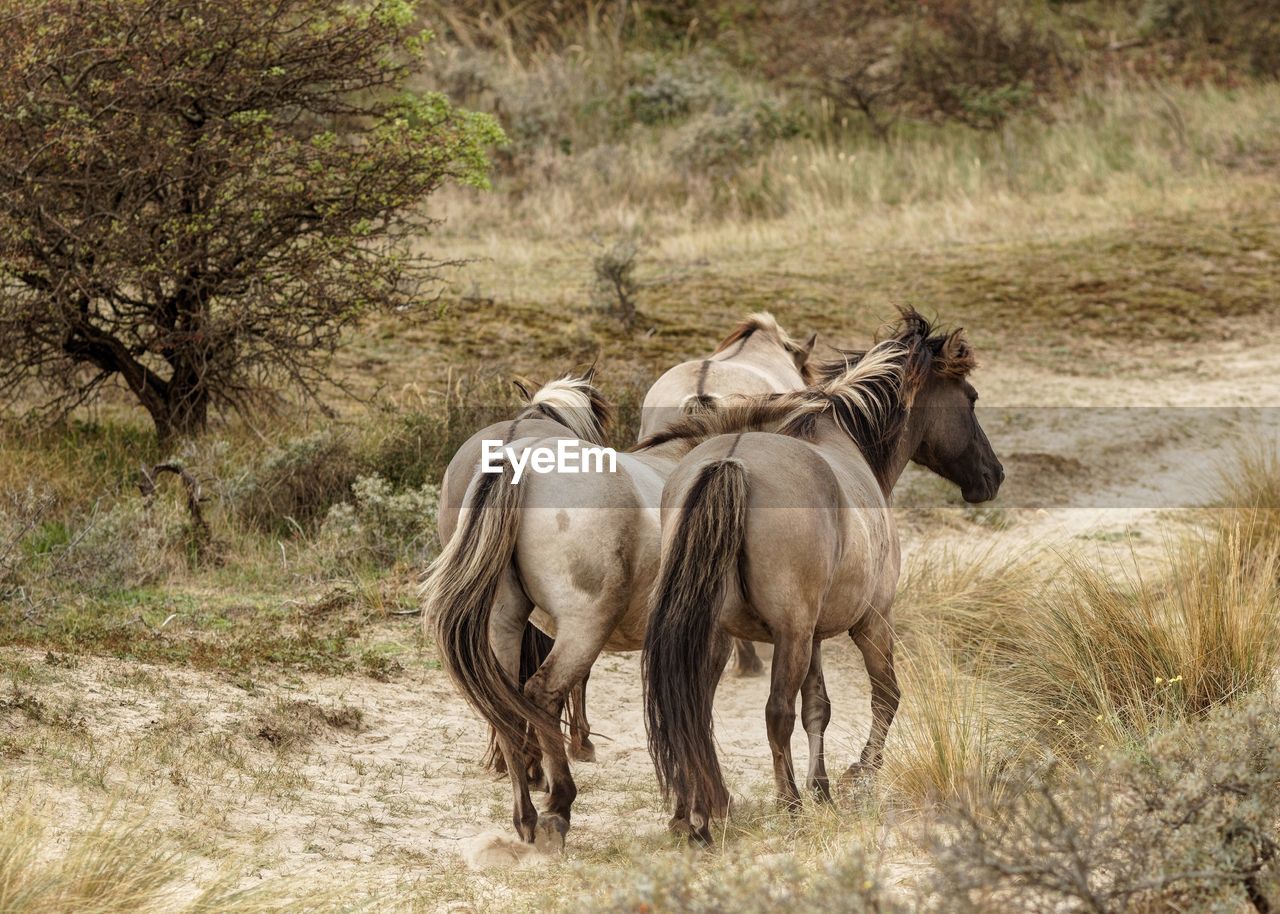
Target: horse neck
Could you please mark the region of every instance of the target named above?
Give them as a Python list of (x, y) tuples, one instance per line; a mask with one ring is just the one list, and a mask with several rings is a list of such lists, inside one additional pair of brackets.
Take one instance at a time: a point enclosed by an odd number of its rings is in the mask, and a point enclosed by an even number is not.
[[(911, 411), (892, 449), (892, 455), (887, 464), (879, 474), (877, 480), (886, 501), (892, 501), (892, 492), (923, 437), (923, 422), (913, 422), (914, 411)], [(870, 461), (829, 415), (819, 418), (813, 441), (814, 445), (834, 461), (845, 461), (855, 454), (869, 465)]]

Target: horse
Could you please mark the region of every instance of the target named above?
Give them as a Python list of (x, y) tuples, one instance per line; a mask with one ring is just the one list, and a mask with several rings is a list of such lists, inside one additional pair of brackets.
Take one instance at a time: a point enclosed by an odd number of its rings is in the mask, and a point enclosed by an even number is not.
[[(831, 712), (821, 668), (820, 642), (847, 631), (862, 654), (871, 684), (872, 725), (860, 758), (844, 775), (848, 780), (873, 775), (882, 763), (884, 743), (900, 698), (893, 662), (894, 629), (891, 612), (899, 575), (899, 545), (891, 508), (893, 486), (911, 460), (958, 486), (967, 503), (995, 498), (1005, 473), (974, 413), (977, 392), (968, 379), (976, 359), (963, 331), (941, 332), (914, 310), (906, 309), (895, 333), (824, 384), (777, 397), (740, 415), (688, 416), (666, 433), (696, 442), (667, 480), (662, 499), (662, 549), (642, 658), (645, 711), (650, 750), (664, 798), (675, 799), (671, 830), (709, 844), (711, 819), (726, 814), (730, 799), (716, 755), (712, 727), (713, 698), (728, 654), (727, 635), (774, 643), (770, 689), (765, 714), (778, 798), (786, 809), (801, 805), (790, 749), (797, 692), (802, 695), (802, 721), (809, 738), (808, 788), (822, 800), (831, 800), (822, 743)], [(774, 432), (748, 430), (773, 422)]]
[[(424, 619), (434, 635), (442, 665), (468, 701), (494, 729), (513, 789), (513, 825), (521, 838), (546, 850), (563, 849), (577, 792), (558, 725), (568, 692), (587, 675), (601, 651), (640, 650), (647, 621), (648, 592), (659, 565), (659, 500), (665, 480), (686, 448), (683, 441), (653, 441), (616, 456), (615, 472), (530, 474), (515, 486), (511, 461), (504, 461), (501, 473), (481, 473), (469, 482), (458, 529), (428, 571), (422, 589)], [(519, 674), (522, 633), (529, 621), (556, 639), (548, 656), (523, 685)], [(528, 767), (520, 762), (527, 732), (537, 737), (550, 792), (541, 816), (530, 801)], [(785, 337), (775, 336), (776, 322), (753, 315), (730, 335), (729, 347), (737, 341), (757, 354), (765, 347), (746, 343), (759, 332), (773, 347), (786, 352)], [(549, 439), (527, 436), (508, 445), (520, 460), (525, 452), (546, 446)]]
[(650, 387), (643, 401), (639, 436), (642, 441), (689, 412), (712, 409), (727, 396), (763, 395), (799, 389), (812, 381), (806, 369), (818, 336), (815, 332), (802, 342), (792, 339), (768, 312), (759, 312), (750, 315), (724, 339), (710, 356), (681, 363), (668, 370)]
[[(581, 376), (567, 375), (532, 390), (528, 380), (516, 378), (513, 382), (526, 404), (512, 419), (492, 424), (478, 431), (465, 441), (452, 458), (441, 480), (438, 513), (438, 534), (442, 546), (451, 539), (457, 526), (467, 487), (477, 474), (485, 441), (498, 441), (505, 445), (522, 437), (565, 438), (603, 445), (614, 419), (614, 408), (594, 384), (593, 370)], [(586, 677), (571, 693), (567, 703), (571, 753), (576, 760), (593, 760), (595, 751), (591, 740), (585, 702)], [(525, 631), (521, 654), (522, 678), (528, 678), (551, 650), (551, 639), (530, 624)], [(492, 740), (484, 763), (499, 773), (505, 773), (505, 760)], [(528, 761), (529, 775), (537, 783), (540, 779), (540, 760), (535, 753)]]
[[(802, 342), (790, 338), (767, 311), (751, 315), (720, 343), (710, 356), (681, 363), (668, 370), (650, 388), (643, 401), (640, 431), (640, 440), (651, 437), (684, 414), (716, 408), (731, 397), (762, 395), (794, 391), (814, 381), (809, 365), (818, 334), (812, 333)], [(751, 676), (762, 674), (764, 668), (750, 641), (736, 641), (734, 647), (738, 675)]]

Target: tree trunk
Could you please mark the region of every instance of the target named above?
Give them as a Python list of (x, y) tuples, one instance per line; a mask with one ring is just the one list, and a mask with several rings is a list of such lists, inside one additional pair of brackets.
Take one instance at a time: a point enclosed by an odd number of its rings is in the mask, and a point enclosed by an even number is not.
[(147, 407), (155, 426), (157, 437), (162, 449), (171, 448), (182, 440), (197, 437), (207, 429), (209, 397), (207, 389), (201, 384), (183, 385), (171, 381), (162, 401)]

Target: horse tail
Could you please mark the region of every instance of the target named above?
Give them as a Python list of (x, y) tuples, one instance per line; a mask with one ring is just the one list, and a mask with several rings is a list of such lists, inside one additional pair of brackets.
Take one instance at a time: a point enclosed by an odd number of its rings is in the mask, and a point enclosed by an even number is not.
[(490, 625), (500, 584), (511, 569), (517, 539), (522, 488), (512, 484), (513, 472), (509, 463), (504, 463), (501, 473), (479, 473), (468, 502), (464, 523), (428, 570), (423, 587), (424, 619), (432, 628), (441, 663), (468, 702), (491, 725), (499, 738), (516, 747), (525, 744), (526, 723), (536, 731), (559, 736), (559, 721), (525, 696), (518, 682), (513, 681), (500, 664), (491, 644)]
[(738, 459), (711, 460), (702, 466), (687, 489), (682, 512), (663, 550), (658, 578), (654, 588), (642, 659), (644, 699), (649, 746), (664, 797), (702, 798), (710, 815), (724, 815), (730, 799), (717, 758), (713, 735), (712, 706), (723, 657), (719, 619), (730, 583), (741, 579), (738, 570), (744, 542), (746, 491), (746, 469)]
[[(526, 622), (521, 642), (519, 681), (521, 688), (537, 671), (549, 655), (555, 640), (530, 622)], [(505, 773), (505, 762), (496, 738), (496, 733), (491, 728), (488, 748), (483, 760), (484, 767), (498, 773)], [(571, 727), (580, 711), (573, 697), (579, 692), (575, 689), (571, 693), (565, 707)]]

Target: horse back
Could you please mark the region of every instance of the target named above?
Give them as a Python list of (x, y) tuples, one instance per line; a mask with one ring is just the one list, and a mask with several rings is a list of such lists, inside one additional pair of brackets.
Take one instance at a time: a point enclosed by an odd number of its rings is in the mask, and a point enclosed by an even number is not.
[(506, 444), (525, 436), (550, 437), (573, 437), (568, 429), (559, 423), (542, 417), (502, 421), (483, 428), (465, 441), (451, 459), (441, 480), (438, 513), (438, 530), (442, 546), (449, 541), (456, 527), (468, 487), (479, 471), (483, 450), (483, 441), (497, 440)]

